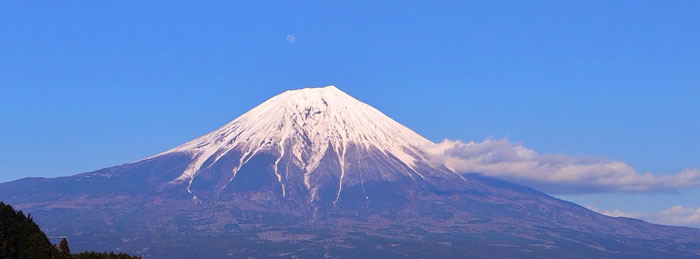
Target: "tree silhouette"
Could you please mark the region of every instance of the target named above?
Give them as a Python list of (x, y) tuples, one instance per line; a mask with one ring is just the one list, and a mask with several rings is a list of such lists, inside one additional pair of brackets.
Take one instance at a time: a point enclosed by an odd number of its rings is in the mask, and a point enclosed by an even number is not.
[(59, 247), (60, 259), (70, 259), (71, 257), (70, 249), (69, 249), (67, 241), (65, 237), (63, 237), (59, 244)]
[(52, 244), (41, 230), (38, 225), (34, 223), (31, 215), (25, 216), (22, 211), (16, 211), (10, 206), (0, 201), (0, 259), (139, 259), (142, 257), (134, 257), (130, 255), (122, 253), (117, 254), (104, 252), (100, 253), (90, 252), (84, 252), (77, 254), (71, 254), (66, 238), (62, 239), (57, 247)]
[(11, 206), (0, 202), (0, 258), (8, 258), (45, 259), (58, 258), (58, 252), (38, 226), (33, 221), (31, 216), (25, 216), (23, 212), (14, 210)]

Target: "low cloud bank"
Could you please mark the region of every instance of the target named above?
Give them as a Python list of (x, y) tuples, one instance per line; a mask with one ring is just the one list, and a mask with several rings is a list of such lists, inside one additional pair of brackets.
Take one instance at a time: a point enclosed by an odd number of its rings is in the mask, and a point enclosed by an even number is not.
[(519, 144), (513, 143), (505, 139), (492, 140), (487, 139), (482, 142), (467, 142), (445, 140), (427, 149), (431, 155), (433, 162), (442, 164), (459, 173), (478, 173), (518, 183), (551, 194), (566, 194), (612, 192), (649, 192), (674, 191), (682, 188), (700, 186), (700, 169), (687, 169), (674, 174), (655, 175), (647, 172), (639, 172), (625, 162), (585, 156), (576, 156), (540, 154)]
[(639, 218), (654, 223), (668, 225), (700, 227), (700, 207), (696, 208), (679, 205), (657, 212), (633, 212), (617, 210), (609, 211), (603, 210), (599, 210), (595, 207), (590, 205), (585, 207), (603, 214), (614, 217), (618, 217)]

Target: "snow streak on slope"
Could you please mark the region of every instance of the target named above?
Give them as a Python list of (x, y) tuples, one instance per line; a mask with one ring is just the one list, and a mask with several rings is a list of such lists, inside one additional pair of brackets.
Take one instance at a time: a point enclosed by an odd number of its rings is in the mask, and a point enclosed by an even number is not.
[(414, 168), (417, 160), (426, 161), (424, 147), (433, 143), (400, 124), (372, 107), (357, 100), (332, 86), (318, 88), (310, 88), (287, 91), (266, 101), (220, 128), (214, 131), (161, 154), (180, 152), (190, 153), (193, 157), (193, 161), (175, 182), (191, 181), (200, 170), (205, 161), (212, 159), (214, 163), (228, 152), (235, 149), (242, 153), (239, 164), (232, 173), (232, 180), (243, 165), (258, 152), (266, 150), (276, 150), (280, 154), (274, 165), (274, 172), (284, 190), (278, 168), (279, 163), (286, 151), (305, 172), (304, 183), (307, 189), (311, 189), (308, 176), (318, 165), (329, 147), (334, 151), (340, 164), (341, 179), (338, 188), (342, 190), (342, 178), (345, 172), (344, 158), (347, 147), (352, 144), (357, 148), (369, 150), (378, 150), (386, 155), (394, 156), (409, 167)]

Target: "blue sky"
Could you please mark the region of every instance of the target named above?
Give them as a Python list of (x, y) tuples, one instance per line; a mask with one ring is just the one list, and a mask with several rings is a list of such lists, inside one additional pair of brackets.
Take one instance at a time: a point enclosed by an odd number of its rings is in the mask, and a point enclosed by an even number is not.
[[(544, 1), (534, 5), (525, 1), (469, 2), (465, 1), (383, 2), (292, 1), (276, 2), (156, 2), (142, 3), (77, 1), (49, 3), (7, 2), (0, 9), (0, 159), (0, 182), (31, 176), (69, 175), (132, 161), (163, 151), (214, 129), (270, 97), (288, 89), (332, 84), (436, 142), (446, 138), (464, 141), (505, 138), (542, 154), (585, 155), (623, 161), (639, 171), (662, 175), (700, 167), (700, 13), (698, 1)], [(651, 213), (678, 205), (695, 208), (700, 207), (700, 191), (693, 187), (671, 192), (563, 194), (558, 196), (601, 210)], [(295, 42), (285, 39), (294, 34)]]

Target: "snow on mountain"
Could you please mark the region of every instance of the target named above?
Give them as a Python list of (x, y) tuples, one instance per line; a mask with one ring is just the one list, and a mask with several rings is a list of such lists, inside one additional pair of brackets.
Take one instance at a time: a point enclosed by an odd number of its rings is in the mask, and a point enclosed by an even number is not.
[(303, 181), (307, 190), (311, 190), (310, 177), (330, 148), (334, 152), (339, 165), (340, 177), (338, 185), (338, 197), (342, 189), (346, 168), (346, 157), (348, 147), (353, 146), (359, 152), (370, 152), (379, 151), (385, 156), (394, 157), (410, 169), (407, 173), (411, 178), (418, 177), (425, 180), (425, 176), (417, 169), (418, 165), (426, 167), (428, 159), (424, 148), (434, 144), (370, 106), (350, 96), (331, 85), (319, 88), (308, 88), (288, 91), (273, 97), (216, 130), (163, 153), (157, 156), (175, 153), (188, 153), (193, 157), (192, 162), (173, 183), (188, 182), (190, 186), (193, 180), (202, 169), (205, 162), (212, 165), (232, 150), (236, 150), (243, 154), (238, 157), (237, 165), (232, 170), (229, 182), (235, 178), (239, 170), (257, 153), (265, 151), (275, 151), (279, 155), (274, 163), (274, 173), (282, 189), (282, 196), (286, 194), (283, 177), (278, 166), (283, 157), (290, 155), (294, 164), (304, 170)]

